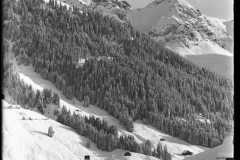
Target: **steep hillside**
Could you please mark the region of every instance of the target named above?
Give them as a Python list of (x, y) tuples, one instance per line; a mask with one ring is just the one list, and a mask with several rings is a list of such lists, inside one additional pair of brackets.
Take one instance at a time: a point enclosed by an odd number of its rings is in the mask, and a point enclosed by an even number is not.
[[(88, 148), (86, 146), (88, 139), (79, 135), (76, 131), (44, 116), (35, 112), (24, 109), (23, 108), (17, 109), (15, 107), (9, 108), (10, 104), (3, 100), (2, 102), (3, 110), (3, 158), (7, 160), (45, 160), (49, 159), (62, 160), (83, 160), (85, 155), (90, 155), (92, 160), (110, 160), (114, 159), (125, 160), (126, 158), (123, 155), (125, 151), (123, 150), (116, 150), (112, 152), (104, 152), (99, 150), (94, 143), (90, 142), (91, 146), (92, 147)], [(145, 160), (157, 160), (157, 158), (151, 157), (136, 153), (132, 153), (131, 157), (127, 159), (136, 160), (134, 159)], [(55, 132), (53, 137), (51, 138), (47, 136), (48, 126), (52, 126)]]
[[(54, 92), (58, 94), (60, 98), (60, 107), (66, 106), (72, 113), (76, 113), (82, 116), (88, 116), (86, 117), (93, 116), (98, 117), (107, 121), (108, 124), (116, 126), (118, 130), (118, 135), (129, 135), (133, 136), (137, 143), (143, 143), (147, 140), (150, 140), (152, 147), (156, 147), (161, 137), (166, 139), (162, 144), (166, 146), (171, 154), (173, 160), (182, 160), (184, 157), (179, 154), (185, 150), (190, 150), (195, 154), (200, 153), (204, 151), (208, 148), (190, 144), (172, 136), (162, 132), (153, 127), (149, 125), (144, 124), (140, 121), (133, 122), (134, 129), (132, 133), (125, 130), (123, 126), (120, 124), (118, 120), (102, 109), (96, 106), (92, 105), (89, 107), (84, 107), (82, 102), (80, 102), (76, 99), (72, 100), (68, 100), (54, 85), (54, 84), (42, 78), (38, 73), (34, 72), (32, 66), (26, 66), (22, 65), (18, 66), (16, 60), (11, 53), (7, 54), (11, 57), (11, 61), (13, 62), (15, 70), (19, 73), (20, 79), (25, 83), (32, 86), (33, 91), (39, 90), (41, 91), (45, 88), (50, 89)], [(49, 109), (51, 113), (56, 109), (52, 106), (48, 106), (48, 108), (44, 109), (44, 115), (49, 118), (56, 119), (53, 115), (48, 113)], [(11, 51), (11, 47), (12, 43), (10, 43), (9, 51)], [(38, 110), (33, 109), (36, 111)], [(24, 117), (28, 118), (27, 116)]]
[[(99, 12), (106, 16), (108, 16), (117, 20), (122, 23), (128, 23), (129, 20), (135, 29), (147, 33), (155, 40), (166, 45), (167, 47), (185, 57), (199, 66), (204, 67), (212, 71), (232, 80), (233, 76), (228, 69), (233, 67), (233, 63), (225, 63), (232, 57), (233, 49), (233, 22), (231, 21), (222, 23), (222, 20), (204, 15), (198, 10), (183, 0), (165, 1), (155, 1), (148, 5), (147, 7), (139, 9), (131, 10), (131, 6), (125, 1), (103, 0), (93, 1), (89, 0), (85, 1), (71, 0), (64, 0), (61, 5), (66, 5), (67, 8), (71, 8), (76, 7), (80, 9), (80, 12), (87, 9)], [(220, 56), (221, 61), (216, 62), (216, 60), (211, 58), (211, 65), (209, 65), (209, 61), (205, 62), (202, 60), (209, 58), (209, 54), (221, 55)], [(219, 67), (218, 63), (223, 64)], [(61, 1), (57, 1), (59, 5)], [(44, 1), (48, 3), (48, 0)]]
[(234, 38), (234, 33), (233, 35), (234, 27), (234, 20), (230, 21), (223, 22), (226, 27), (226, 29), (229, 35), (233, 38)]
[[(101, 13), (105, 16), (108, 16), (117, 20), (120, 22), (124, 23), (128, 21), (126, 18), (126, 14), (131, 8), (130, 4), (126, 1), (108, 0), (62, 0), (61, 2), (62, 4), (67, 6), (68, 9), (70, 5), (72, 11), (74, 7), (80, 9), (80, 12), (84, 11), (82, 10), (87, 10), (96, 11)], [(45, 2), (49, 2), (49, 0), (44, 0)], [(57, 1), (60, 5), (60, 1), (58, 0)]]
[[(194, 145), (200, 145), (208, 147), (213, 147), (221, 143), (224, 137), (232, 130), (232, 126), (228, 122), (232, 120), (233, 110), (232, 83), (228, 80), (204, 69), (200, 68), (146, 36), (135, 30), (128, 24), (119, 22), (113, 18), (107, 17), (97, 12), (83, 11), (77, 9), (69, 10), (61, 5), (57, 5), (52, 1), (44, 4), (37, 0), (20, 0), (17, 2), (10, 0), (4, 4), (6, 8), (4, 15), (5, 20), (10, 22), (4, 26), (4, 38), (8, 40), (14, 41), (13, 52), (19, 64), (32, 66), (34, 71), (40, 74), (44, 79), (52, 82), (68, 101), (72, 101), (75, 99), (86, 104), (92, 104), (114, 116), (127, 131), (134, 132), (134, 121), (141, 120), (146, 124), (154, 126), (155, 128), (172, 136), (177, 137)], [(15, 14), (19, 16), (20, 21), (16, 23), (16, 19), (10, 14)], [(8, 43), (4, 41), (5, 50), (9, 49)], [(84, 60), (80, 68), (78, 64), (83, 58)], [(203, 121), (199, 121), (196, 116), (202, 117)], [(38, 105), (41, 110), (41, 102)], [(108, 149), (105, 145), (103, 148)], [(25, 89), (22, 89), (23, 94)]]
[(185, 158), (184, 160), (215, 160), (222, 155), (228, 156), (230, 158), (234, 157), (234, 151), (233, 140), (233, 136), (231, 136), (226, 138), (225, 138), (222, 145), (219, 146), (212, 149), (207, 150), (204, 152), (194, 155), (190, 157)]
[(218, 45), (224, 48), (226, 44), (226, 42), (231, 41), (231, 36), (230, 38), (228, 34), (225, 25), (219, 19), (205, 16), (200, 11), (183, 0), (156, 0), (144, 8), (134, 10), (128, 13), (128, 17), (131, 23), (135, 29), (148, 33), (152, 38), (158, 41), (161, 41), (171, 48), (172, 45), (177, 45), (180, 47), (187, 47), (196, 46), (206, 41), (210, 41), (214, 45)]
[(105, 16), (110, 16), (108, 17), (114, 18), (123, 23), (129, 21), (126, 18), (126, 14), (129, 10), (131, 6), (127, 3), (122, 2), (124, 1), (118, 1), (120, 2), (113, 0), (101, 0), (97, 3), (93, 3), (93, 4), (86, 7), (85, 8), (100, 12), (101, 13)]
[(233, 57), (229, 56), (213, 54), (205, 54), (203, 55), (187, 55), (186, 58), (187, 59), (191, 61), (195, 64), (196, 64), (201, 67), (205, 67), (214, 72), (225, 77), (233, 80), (234, 71), (233, 64)]

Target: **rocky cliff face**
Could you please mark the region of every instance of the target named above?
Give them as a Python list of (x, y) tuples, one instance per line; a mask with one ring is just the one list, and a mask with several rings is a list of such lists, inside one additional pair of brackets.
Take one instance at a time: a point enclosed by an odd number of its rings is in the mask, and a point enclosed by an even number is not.
[(126, 17), (126, 13), (130, 10), (131, 6), (125, 1), (120, 1), (120, 2), (113, 0), (100, 0), (99, 2), (95, 3), (94, 3), (90, 6), (89, 7), (95, 10), (100, 12), (104, 15), (107, 16), (112, 17), (120, 21), (121, 22), (125, 22), (127, 21)]

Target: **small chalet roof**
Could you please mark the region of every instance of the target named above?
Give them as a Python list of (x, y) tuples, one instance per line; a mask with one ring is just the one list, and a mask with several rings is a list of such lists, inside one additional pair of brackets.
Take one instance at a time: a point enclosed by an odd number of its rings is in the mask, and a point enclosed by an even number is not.
[(124, 156), (131, 156), (131, 153), (128, 151), (124, 153)]
[(84, 160), (90, 160), (90, 155), (85, 155), (84, 158)]
[(191, 152), (189, 150), (185, 150), (181, 153), (186, 153)]

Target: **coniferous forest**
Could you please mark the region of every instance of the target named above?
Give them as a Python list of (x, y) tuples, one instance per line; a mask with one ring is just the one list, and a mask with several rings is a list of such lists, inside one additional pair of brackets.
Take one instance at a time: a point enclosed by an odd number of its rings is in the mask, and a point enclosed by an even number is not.
[[(102, 120), (93, 116), (87, 117), (83, 117), (73, 112), (73, 115), (64, 105), (61, 110), (58, 109), (53, 112), (58, 117), (57, 121), (74, 129), (81, 135), (86, 137), (94, 142), (100, 150), (110, 152), (116, 149), (124, 149), (132, 152), (141, 153), (147, 155), (152, 156), (166, 160), (171, 160), (171, 155), (168, 151), (166, 147), (159, 143), (157, 147), (152, 150), (151, 143), (149, 140), (142, 144), (137, 143), (134, 139), (134, 136), (128, 135), (129, 136), (124, 135), (118, 136), (118, 131), (116, 126), (110, 125), (104, 119)], [(7, 61), (5, 61), (4, 66), (4, 87), (8, 93), (18, 105), (21, 105), (22, 107), (30, 110), (36, 108), (40, 113), (44, 114), (44, 108), (49, 107), (46, 105), (57, 105), (59, 108), (60, 100), (58, 94), (54, 93), (48, 89), (43, 89), (42, 93), (39, 90), (35, 91), (33, 90), (31, 85), (27, 85), (22, 81), (20, 79), (18, 75), (14, 70), (13, 65)]]
[[(77, 7), (69, 10), (61, 6), (57, 6), (55, 1), (51, 1), (47, 4), (40, 0), (4, 0), (4, 19), (11, 22), (4, 24), (4, 37), (15, 42), (13, 48), (14, 56), (17, 57), (19, 63), (26, 65), (32, 64), (36, 72), (46, 79), (52, 82), (68, 99), (77, 98), (80, 102), (89, 99), (90, 104), (95, 105), (105, 110), (120, 121), (129, 132), (133, 131), (133, 122), (138, 119), (157, 128), (157, 129), (195, 145), (200, 145), (208, 147), (218, 146), (226, 136), (233, 130), (229, 121), (233, 119), (233, 85), (231, 81), (209, 71), (204, 68), (200, 68), (151, 39), (146, 35), (134, 30), (129, 23), (122, 23), (112, 18), (90, 10), (85, 10), (81, 13)], [(66, 118), (67, 109), (62, 109), (59, 114), (59, 121), (78, 130), (83, 135), (87, 135), (80, 127), (84, 127), (92, 133), (99, 132), (99, 134), (92, 134), (89, 138), (94, 141), (100, 135), (117, 147), (117, 142), (112, 142), (116, 129), (106, 126), (104, 121), (100, 123), (95, 118), (77, 118), (73, 115)], [(125, 139), (121, 137), (119, 141), (131, 141), (137, 153), (138, 148), (131, 136)], [(110, 151), (115, 147), (103, 146), (100, 141), (95, 143), (104, 150)], [(149, 144), (147, 141), (142, 148), (144, 154), (153, 154), (148, 151)], [(84, 65), (78, 66), (78, 59), (86, 59)], [(203, 122), (196, 119), (199, 115), (211, 123)], [(154, 155), (160, 155), (159, 151), (154, 151)], [(85, 125), (75, 125), (84, 121)], [(163, 150), (160, 144), (158, 150)], [(69, 123), (71, 118), (74, 123)], [(121, 148), (124, 148), (123, 142)], [(7, 51), (7, 43), (5, 46)]]

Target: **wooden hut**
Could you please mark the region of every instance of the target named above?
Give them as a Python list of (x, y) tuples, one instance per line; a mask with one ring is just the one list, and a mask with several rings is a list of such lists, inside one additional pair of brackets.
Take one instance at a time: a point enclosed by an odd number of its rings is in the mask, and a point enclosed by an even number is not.
[(131, 156), (131, 153), (128, 151), (124, 153), (124, 156)]
[(187, 156), (188, 155), (192, 155), (193, 153), (188, 150), (184, 150), (182, 153), (182, 155)]
[(90, 160), (90, 155), (85, 155), (84, 158), (84, 160)]

